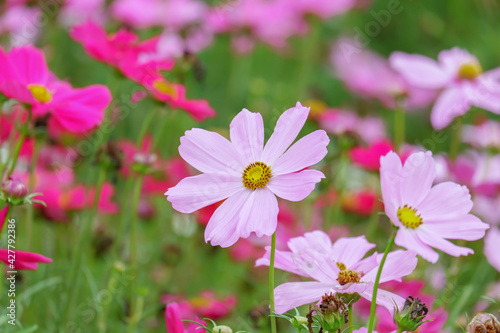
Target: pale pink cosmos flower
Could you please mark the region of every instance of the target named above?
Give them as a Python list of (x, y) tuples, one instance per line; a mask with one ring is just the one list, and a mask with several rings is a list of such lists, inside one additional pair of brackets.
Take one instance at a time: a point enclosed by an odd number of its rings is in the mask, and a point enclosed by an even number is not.
[(486, 235), (485, 240), (484, 253), (488, 261), (494, 268), (500, 272), (500, 258), (498, 249), (498, 245), (500, 242), (500, 229), (496, 228), (492, 228)]
[(184, 179), (165, 193), (176, 210), (183, 213), (191, 213), (199, 209), (227, 198), (217, 209), (211, 218), (205, 231), (205, 240), (213, 245), (230, 246), (240, 238), (248, 238), (253, 231), (259, 237), (273, 234), (277, 227), (278, 204), (276, 196), (286, 200), (295, 201), (303, 200), (313, 191), (315, 186), (324, 176), (321, 171), (305, 169), (322, 160), (327, 153), (328, 135), (321, 129), (302, 138), (290, 147), (302, 128), (308, 116), (309, 108), (304, 107), (298, 102), (296, 106), (284, 112), (278, 120), (273, 134), (264, 147), (264, 127), (261, 115), (244, 109), (232, 121), (230, 127), (230, 141), (216, 133), (197, 128), (190, 130), (182, 137), (179, 152), (182, 158), (203, 174)]
[(382, 102), (386, 107), (395, 108), (398, 100), (404, 100), (404, 106), (406, 110), (416, 109), (428, 106), (436, 98), (436, 93), (429, 89), (423, 89), (415, 86), (408, 82), (390, 66), (388, 60), (373, 52), (362, 47), (353, 39), (346, 37), (341, 37), (331, 49), (330, 61), (335, 69), (335, 73), (350, 91), (363, 97), (376, 99)]
[[(371, 302), (374, 283), (381, 260), (383, 255), (375, 253), (365, 259), (365, 254), (376, 246), (368, 242), (364, 236), (348, 238), (340, 238), (333, 245), (327, 233), (317, 230), (292, 239), (288, 243), (289, 251), (276, 251), (275, 267), (283, 270), (315, 280), (307, 282), (292, 282), (283, 284), (275, 288), (275, 311), (280, 314), (300, 305), (316, 302), (326, 293), (331, 292), (357, 294)], [(417, 264), (416, 252), (399, 250), (389, 253), (380, 279), (381, 283), (394, 280), (400, 281), (402, 277), (410, 274), (415, 268)], [(386, 290), (378, 289), (377, 304), (382, 305), (393, 314), (395, 304), (401, 306), (404, 302), (403, 298)], [(257, 261), (256, 266), (268, 266), (270, 261), (270, 247), (267, 247), (265, 256)]]
[(484, 219), (484, 221), (491, 225), (495, 225), (500, 226), (500, 215), (498, 211), (498, 207), (500, 207), (500, 194), (492, 197), (478, 194), (474, 196), (474, 203), (473, 212)]
[(500, 149), (500, 124), (498, 121), (489, 120), (477, 125), (467, 125), (463, 126), (462, 131), (462, 141), (474, 147), (481, 148), (491, 148)]
[(470, 214), (473, 204), (468, 188), (452, 182), (444, 182), (432, 187), (436, 172), (432, 153), (428, 151), (415, 153), (409, 156), (403, 166), (400, 158), (395, 152), (390, 152), (382, 158), (380, 171), (382, 195), (386, 214), (395, 226), (399, 227), (395, 241), (397, 245), (413, 250), (425, 259), (433, 263), (437, 262), (440, 255), (431, 248), (435, 248), (453, 256), (460, 256), (475, 253), (472, 249), (457, 246), (446, 239), (478, 240), (483, 237), (488, 226), (475, 216)]
[(411, 84), (417, 87), (441, 92), (433, 107), (431, 117), (432, 126), (436, 129), (442, 129), (449, 125), (454, 118), (463, 115), (473, 106), (480, 107), (495, 113), (500, 113), (500, 68), (483, 73), (481, 66), (477, 58), (465, 50), (456, 47), (449, 50), (442, 51), (438, 56), (438, 61), (418, 54), (408, 54), (401, 52), (396, 52), (391, 55), (389, 60), (392, 67), (396, 70)]

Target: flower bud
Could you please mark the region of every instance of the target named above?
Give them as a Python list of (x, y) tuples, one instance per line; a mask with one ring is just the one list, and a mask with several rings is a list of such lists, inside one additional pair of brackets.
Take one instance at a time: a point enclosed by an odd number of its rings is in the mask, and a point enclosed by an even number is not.
[(394, 320), (398, 327), (403, 329), (403, 331), (413, 331), (417, 330), (419, 326), (423, 324), (423, 320), (428, 313), (428, 309), (426, 305), (418, 298), (414, 299), (412, 296), (408, 296), (403, 307), (400, 312), (396, 306), (396, 310), (394, 316)]
[(467, 326), (467, 333), (500, 333), (500, 323), (496, 317), (491, 314), (487, 313), (478, 313)]
[(23, 182), (21, 180), (14, 178), (10, 177), (2, 183), (2, 190), (3, 192), (8, 198), (16, 200), (20, 199), (24, 199), (24, 198), (27, 194), (27, 189)]
[(228, 326), (224, 325), (217, 325), (219, 326), (215, 326), (212, 330), (213, 333), (233, 333), (232, 329)]

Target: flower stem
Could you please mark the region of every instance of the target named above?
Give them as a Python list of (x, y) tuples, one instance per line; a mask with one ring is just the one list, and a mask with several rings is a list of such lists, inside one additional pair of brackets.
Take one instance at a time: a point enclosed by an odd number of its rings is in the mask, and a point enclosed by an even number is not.
[(375, 321), (375, 317), (376, 303), (379, 283), (384, 264), (389, 253), (394, 243), (396, 235), (397, 227), (393, 231), (390, 239), (388, 243), (381, 261), (377, 274), (374, 286), (370, 310), (370, 315), (368, 327), (368, 333), (372, 333), (374, 327)]
[(353, 321), (352, 304), (349, 304), (348, 307), (348, 315), (349, 333), (353, 333), (354, 328)]
[(461, 140), (461, 135), (463, 124), (463, 117), (458, 117), (455, 122), (453, 126), (453, 136), (452, 141), (450, 146), (450, 150), (449, 157), (454, 161), (457, 156), (459, 151)]
[(137, 314), (137, 306), (135, 294), (136, 293), (137, 269), (137, 223), (138, 217), (137, 210), (140, 198), (141, 190), (142, 188), (143, 176), (144, 175), (140, 174), (137, 179), (134, 187), (132, 200), (131, 211), (130, 244), (130, 273), (132, 278), (130, 288), (130, 311), (128, 332), (135, 332), (135, 327), (138, 321)]
[[(7, 176), (11, 176), (13, 172), (17, 162), (18, 157), (28, 130), (28, 126), (31, 120), (31, 111), (28, 111), (28, 115), (26, 121), (25, 121), (21, 130), (20, 136), (17, 142), (17, 144), (14, 150), (14, 153), (11, 164), (10, 163), (10, 168), (8, 169)], [(2, 171), (2, 177), (3, 175), (3, 169)]]
[(404, 331), (405, 330), (401, 327), (398, 327), (397, 331), (395, 332), (398, 333), (403, 333)]
[(274, 315), (275, 310), (274, 291), (274, 267), (275, 261), (276, 239), (276, 231), (272, 234), (271, 251), (270, 257), (269, 276), (269, 291), (270, 303), (270, 307), (271, 333), (277, 333), (276, 322), (276, 318)]
[(395, 111), (394, 109), (394, 142), (396, 151), (398, 151), (402, 145), (405, 141), (405, 113), (402, 107), (402, 103), (401, 101), (397, 101), (397, 106)]

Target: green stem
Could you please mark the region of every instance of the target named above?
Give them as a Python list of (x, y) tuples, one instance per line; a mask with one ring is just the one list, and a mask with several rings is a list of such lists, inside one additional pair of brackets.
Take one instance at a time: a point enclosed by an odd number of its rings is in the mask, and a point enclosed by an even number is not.
[(374, 286), (370, 310), (370, 315), (368, 327), (368, 333), (372, 333), (374, 327), (375, 321), (375, 317), (376, 303), (379, 283), (384, 264), (389, 253), (394, 243), (397, 232), (396, 226), (392, 233), (392, 234), (384, 253), (378, 270)]
[[(28, 126), (31, 120), (31, 111), (28, 111), (28, 116), (22, 127), (19, 140), (18, 139), (17, 144), (14, 150), (14, 153), (10, 167), (8, 170), (7, 176), (11, 176), (13, 172), (17, 162), (18, 157), (28, 130)], [(3, 169), (2, 171), (2, 177), (3, 175)]]
[(398, 151), (405, 141), (405, 113), (403, 109), (402, 104), (401, 102), (395, 102), (397, 103), (397, 107), (394, 111), (394, 142), (396, 151)]
[[(40, 145), (37, 140), (34, 143), (33, 153), (32, 158), (29, 175), (28, 189), (28, 193), (33, 193), (35, 185), (35, 167), (37, 163), (40, 149)], [(27, 208), (26, 242), (26, 248), (30, 248), (29, 247), (31, 243), (33, 227), (34, 223), (34, 206), (30, 204)]]
[(454, 126), (453, 127), (453, 136), (452, 141), (450, 147), (450, 151), (449, 155), (452, 160), (455, 160), (458, 154), (460, 146), (461, 140), (461, 135), (463, 124), (463, 117), (458, 117), (455, 122)]
[(353, 321), (352, 304), (349, 304), (348, 307), (348, 315), (349, 333), (353, 333), (354, 328)]
[(137, 227), (138, 215), (137, 210), (140, 198), (142, 186), (143, 176), (141, 173), (137, 178), (133, 192), (131, 210), (130, 247), (130, 270), (132, 278), (130, 288), (130, 318), (128, 330), (130, 333), (135, 331), (135, 327), (138, 321), (137, 309), (138, 309), (135, 296), (137, 276)]
[(156, 114), (156, 110), (157, 109), (153, 108), (154, 109), (147, 113), (146, 117), (143, 122), (139, 134), (137, 142), (137, 149), (141, 149), (148, 129), (153, 119)]
[(270, 257), (269, 276), (269, 288), (270, 306), (271, 333), (277, 333), (276, 322), (276, 318), (274, 315), (275, 311), (274, 290), (274, 268), (275, 260), (276, 238), (276, 231), (272, 234), (271, 251)]
[(401, 327), (398, 327), (397, 331), (395, 332), (398, 333), (403, 333), (404, 331), (405, 330)]

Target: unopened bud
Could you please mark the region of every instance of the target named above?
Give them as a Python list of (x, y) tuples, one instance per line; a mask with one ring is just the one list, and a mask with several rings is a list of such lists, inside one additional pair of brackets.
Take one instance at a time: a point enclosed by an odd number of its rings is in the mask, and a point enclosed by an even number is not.
[(349, 311), (347, 307), (341, 298), (338, 298), (335, 294), (331, 293), (329, 294), (325, 294), (322, 298), (322, 300), (319, 306), (311, 306), (310, 308), (311, 310), (308, 315), (309, 323), (313, 323), (312, 315), (312, 311), (316, 312), (318, 321), (323, 329), (329, 332), (336, 332), (343, 326), (348, 323), (348, 319)]
[(232, 329), (228, 326), (224, 325), (217, 325), (219, 326), (215, 326), (212, 330), (213, 333), (233, 333)]
[(428, 313), (428, 309), (426, 305), (418, 298), (414, 299), (412, 296), (408, 296), (406, 300), (404, 305), (400, 311), (396, 308), (394, 316), (394, 320), (398, 327), (403, 329), (403, 331), (413, 331), (417, 330), (419, 326), (423, 324), (423, 320)]
[(478, 313), (467, 326), (467, 333), (500, 333), (500, 323), (496, 317), (491, 314), (487, 313)]
[(10, 177), (2, 183), (2, 190), (3, 192), (8, 198), (17, 200), (19, 199), (23, 199), (27, 194), (27, 189), (23, 182), (20, 179)]

